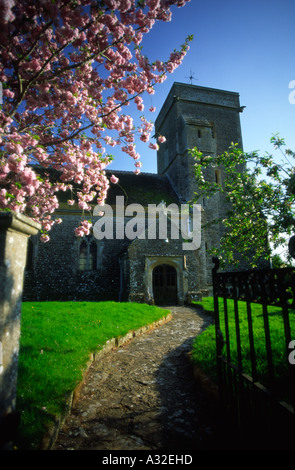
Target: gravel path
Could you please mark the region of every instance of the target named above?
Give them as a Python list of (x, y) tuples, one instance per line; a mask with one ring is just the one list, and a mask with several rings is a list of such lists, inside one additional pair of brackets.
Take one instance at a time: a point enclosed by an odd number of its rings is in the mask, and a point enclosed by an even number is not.
[(212, 318), (192, 307), (169, 307), (173, 318), (165, 324), (140, 336), (134, 338), (128, 343), (107, 353), (102, 359), (92, 364), (80, 390), (80, 394), (55, 443), (53, 450), (193, 450), (214, 448), (215, 438), (218, 432), (219, 425), (214, 408), (193, 378), (192, 368), (187, 356), (191, 349), (193, 338), (212, 322)]

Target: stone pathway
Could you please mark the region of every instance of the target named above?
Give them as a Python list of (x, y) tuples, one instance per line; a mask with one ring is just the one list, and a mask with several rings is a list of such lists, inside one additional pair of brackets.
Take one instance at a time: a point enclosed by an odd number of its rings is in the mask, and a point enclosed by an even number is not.
[(128, 343), (108, 353), (100, 360), (92, 364), (80, 390), (80, 394), (55, 443), (53, 450), (193, 450), (214, 448), (219, 427), (216, 411), (204, 393), (193, 379), (192, 368), (188, 358), (194, 337), (212, 322), (212, 318), (192, 307), (169, 307), (172, 313), (172, 320), (157, 328), (133, 339)]

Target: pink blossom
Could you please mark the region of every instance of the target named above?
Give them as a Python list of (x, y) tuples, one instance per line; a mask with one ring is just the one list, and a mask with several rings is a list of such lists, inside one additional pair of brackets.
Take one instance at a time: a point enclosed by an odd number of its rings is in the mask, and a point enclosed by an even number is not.
[(165, 136), (160, 135), (158, 138), (158, 142), (162, 143), (166, 142), (166, 140)]
[(137, 108), (139, 111), (143, 111), (144, 107), (143, 102), (143, 100), (141, 96), (136, 96), (134, 102), (135, 100), (136, 105), (137, 103)]
[(26, 64), (27, 71), (28, 70), (30, 70), (34, 72), (38, 72), (41, 68), (42, 67), (41, 62), (39, 59), (35, 58)]
[[(141, 165), (135, 143), (136, 135), (142, 141), (148, 143), (154, 125), (142, 117), (137, 121), (125, 111), (130, 102), (134, 101), (139, 111), (144, 111), (144, 93), (154, 94), (154, 85), (163, 82), (181, 63), (188, 49), (188, 41), (170, 56), (167, 62), (157, 60), (153, 63), (140, 51), (133, 47), (140, 44), (155, 22), (171, 20), (171, 6), (184, 6), (188, 0), (148, 0), (141, 2), (134, 0), (106, 0), (97, 6), (92, 0), (76, 0), (74, 8), (63, 0), (32, 2), (17, 2), (13, 0), (0, 0), (0, 57), (0, 81), (5, 84), (3, 105), (0, 111), (0, 182), (6, 186), (0, 190), (0, 208), (25, 212), (43, 224), (44, 231), (49, 233), (54, 221), (47, 217), (59, 207), (56, 192), (70, 189), (74, 183), (80, 184), (82, 188), (77, 201), (81, 210), (89, 210), (92, 199), (102, 204), (107, 195), (110, 183), (104, 172), (110, 160), (103, 145), (119, 145), (135, 162), (136, 173)], [(60, 174), (59, 183), (51, 183), (46, 173), (47, 168), (57, 170)], [(89, 232), (88, 223), (84, 222), (76, 230), (80, 237)], [(16, 84), (22, 84), (24, 95), (20, 96)], [(50, 235), (42, 233), (42, 241), (47, 241)], [(110, 182), (116, 184), (119, 179), (112, 175)], [(35, 170), (35, 164), (42, 170), (40, 176)], [(29, 24), (23, 22), (23, 18), (30, 18)], [(53, 21), (54, 28), (45, 27)], [(74, 205), (73, 196), (67, 204)], [(150, 105), (150, 113), (156, 109)], [(156, 148), (156, 144), (151, 144), (151, 148)], [(87, 130), (87, 139), (83, 134)]]
[(14, 20), (15, 19), (15, 15), (12, 13), (12, 9), (15, 4), (15, 1), (13, 0), (1, 0), (0, 3), (0, 8), (2, 12), (1, 14), (4, 23), (7, 23)]
[(148, 7), (152, 10), (154, 10), (158, 8), (159, 8), (160, 4), (160, 0), (147, 0), (146, 2)]
[(51, 226), (49, 222), (43, 224), (43, 228), (45, 231), (49, 231), (51, 228)]
[(89, 235), (90, 231), (90, 229), (92, 226), (91, 222), (90, 222), (86, 220), (82, 220), (80, 226), (75, 229), (74, 232), (77, 237), (82, 237), (85, 235)]
[(16, 95), (15, 94), (13, 91), (6, 89), (4, 89), (3, 92), (3, 96), (7, 97), (8, 98), (12, 98)]
[(119, 2), (116, 0), (105, 0), (105, 5), (106, 3), (107, 7), (113, 10), (116, 10), (114, 9), (118, 8)]
[(40, 240), (44, 243), (47, 243), (50, 239), (50, 238), (47, 234), (43, 234), (40, 236)]
[(112, 175), (110, 179), (110, 181), (114, 184), (118, 183), (119, 179), (113, 175)]
[(154, 150), (158, 150), (159, 147), (158, 144), (156, 144), (150, 143), (149, 146), (149, 148)]
[(140, 137), (140, 141), (141, 140), (144, 142), (148, 142), (149, 138), (149, 134), (145, 132), (144, 131)]
[(129, 10), (130, 8), (131, 10), (132, 4), (133, 2), (130, 0), (121, 0), (120, 5), (118, 7), (119, 10), (123, 13)]

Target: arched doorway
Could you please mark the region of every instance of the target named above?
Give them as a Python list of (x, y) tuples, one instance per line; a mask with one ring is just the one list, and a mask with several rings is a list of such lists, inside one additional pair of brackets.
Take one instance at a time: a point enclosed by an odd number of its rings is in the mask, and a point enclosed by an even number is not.
[(153, 271), (153, 295), (155, 304), (160, 305), (173, 305), (177, 304), (177, 273), (176, 269), (172, 266), (167, 264), (162, 264), (155, 267)]

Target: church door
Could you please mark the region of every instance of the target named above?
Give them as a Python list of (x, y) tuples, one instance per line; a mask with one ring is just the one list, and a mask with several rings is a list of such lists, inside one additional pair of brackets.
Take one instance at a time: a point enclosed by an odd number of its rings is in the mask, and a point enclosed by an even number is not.
[(153, 290), (154, 300), (155, 304), (160, 305), (173, 305), (177, 304), (177, 274), (176, 269), (172, 266), (166, 264), (155, 266), (153, 273)]

